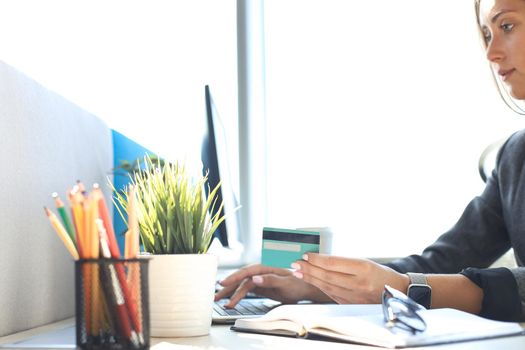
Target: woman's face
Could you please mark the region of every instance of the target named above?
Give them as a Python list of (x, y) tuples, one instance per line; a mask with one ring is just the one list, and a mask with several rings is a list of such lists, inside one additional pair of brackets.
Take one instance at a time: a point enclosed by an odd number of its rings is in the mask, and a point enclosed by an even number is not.
[(487, 58), (491, 63), (492, 67), (508, 88), (511, 95), (516, 99), (525, 100), (525, 0), (481, 0), (480, 13), (480, 21), (482, 33), (485, 41)]

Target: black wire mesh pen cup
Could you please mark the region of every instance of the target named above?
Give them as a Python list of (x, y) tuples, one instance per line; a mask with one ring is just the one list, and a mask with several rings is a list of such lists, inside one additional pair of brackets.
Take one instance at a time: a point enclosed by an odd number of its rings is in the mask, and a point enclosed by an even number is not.
[(81, 259), (75, 262), (75, 295), (76, 317), (76, 341), (78, 349), (149, 349), (150, 339), (148, 281), (148, 259)]

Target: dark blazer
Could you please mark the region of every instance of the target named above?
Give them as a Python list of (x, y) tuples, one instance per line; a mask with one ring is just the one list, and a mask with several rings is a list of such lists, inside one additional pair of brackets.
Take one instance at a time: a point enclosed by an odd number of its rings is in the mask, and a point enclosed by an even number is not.
[[(482, 194), (469, 203), (459, 220), (452, 229), (442, 235), (419, 255), (414, 255), (394, 261), (386, 265), (400, 272), (447, 273), (462, 273), (484, 289), (484, 300), (481, 314), (490, 318), (512, 320), (525, 320), (525, 268), (522, 263), (525, 259), (525, 129), (513, 134), (501, 148), (498, 155), (496, 166)], [(510, 269), (505, 268), (493, 269), (487, 268), (512, 247), (519, 267)]]

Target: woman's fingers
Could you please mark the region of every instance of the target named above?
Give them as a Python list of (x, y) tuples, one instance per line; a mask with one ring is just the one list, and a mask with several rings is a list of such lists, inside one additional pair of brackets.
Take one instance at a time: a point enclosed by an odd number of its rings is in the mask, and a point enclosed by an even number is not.
[(229, 307), (234, 307), (241, 299), (245, 297), (248, 292), (252, 291), (270, 298), (279, 299), (286, 299), (282, 292), (282, 288), (286, 286), (287, 283), (286, 278), (294, 278), (289, 275), (285, 277), (274, 274), (268, 274), (264, 275), (257, 275), (244, 279), (232, 295), (229, 302), (224, 306)]
[(364, 259), (348, 258), (322, 254), (312, 253), (306, 253), (302, 258), (310, 264), (310, 265), (318, 267), (324, 270), (326, 270), (348, 274), (360, 274), (362, 269), (368, 266), (369, 260)]
[(228, 297), (234, 292), (237, 287), (237, 285), (230, 285), (232, 286), (225, 287), (218, 291), (215, 295), (214, 300), (217, 301), (224, 298)]
[[(347, 272), (352, 270), (352, 260), (344, 258), (315, 254), (309, 254), (308, 261), (296, 261), (291, 267), (296, 269), (294, 275), (299, 278), (315, 286), (331, 297), (343, 298), (348, 299), (348, 292), (354, 289), (354, 285), (356, 279), (354, 274)], [(347, 271), (346, 273), (339, 271)]]
[(313, 275), (304, 272), (302, 279), (306, 282), (313, 285), (335, 300), (339, 303), (344, 303), (357, 302), (351, 286), (353, 283), (352, 276), (346, 276), (343, 274), (336, 272), (332, 273), (328, 272), (323, 274), (324, 280)]
[(233, 285), (237, 285), (247, 278), (251, 278), (252, 276), (272, 273), (279, 275), (289, 275), (290, 273), (288, 270), (284, 269), (265, 266), (259, 264), (251, 265), (242, 268), (232, 274), (218, 283), (225, 287)]
[(235, 291), (231, 296), (229, 302), (224, 305), (227, 308), (233, 308), (239, 301), (245, 297), (247, 293), (253, 289), (254, 289), (255, 285), (252, 281), (251, 279), (247, 279), (243, 280)]
[(347, 258), (308, 253), (305, 257), (305, 261), (297, 261), (291, 267), (296, 269), (294, 275), (308, 283), (313, 285), (338, 302), (357, 303), (376, 303), (380, 301), (380, 295), (385, 283), (392, 281), (397, 281), (399, 278), (397, 273), (390, 269), (382, 268), (377, 264), (368, 260)]
[(243, 280), (256, 274), (260, 273), (260, 265), (251, 265), (242, 268), (233, 273), (219, 282), (223, 287), (226, 287), (234, 285), (239, 285)]
[[(224, 288), (215, 294), (215, 301), (226, 297), (230, 297), (230, 301), (224, 306), (229, 307), (234, 307), (241, 299), (245, 297), (247, 293), (251, 291), (256, 287), (267, 289), (275, 288), (282, 286), (283, 282), (282, 278), (286, 277), (291, 278), (291, 273), (289, 270), (259, 265), (252, 265), (242, 268), (226, 278), (219, 282)], [(273, 291), (267, 291), (265, 294), (270, 297), (278, 297), (280, 293)]]

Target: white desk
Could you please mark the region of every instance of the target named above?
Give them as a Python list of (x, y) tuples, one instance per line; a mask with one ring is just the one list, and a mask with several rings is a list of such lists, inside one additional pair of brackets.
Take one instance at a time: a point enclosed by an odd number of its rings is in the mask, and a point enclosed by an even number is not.
[[(275, 349), (292, 350), (300, 348), (301, 350), (318, 349), (353, 349), (357, 350), (372, 349), (377, 350), (382, 348), (342, 343), (338, 343), (282, 337), (241, 333), (230, 331), (229, 326), (219, 325), (213, 325), (210, 334), (206, 336), (187, 338), (151, 338), (151, 344), (152, 348), (162, 342), (183, 346), (173, 346), (172, 349), (188, 350), (194, 348), (213, 350), (236, 349), (252, 349), (256, 350), (269, 349)], [(525, 350), (525, 336), (512, 337), (460, 343), (416, 348), (420, 349), (431, 349), (448, 350), (452, 349), (471, 350), (491, 350), (495, 349), (516, 350)], [(74, 320), (70, 319), (0, 338), (0, 345), (13, 343), (44, 333), (52, 332), (67, 327), (72, 327)], [(21, 349), (14, 347), (1, 349)]]

